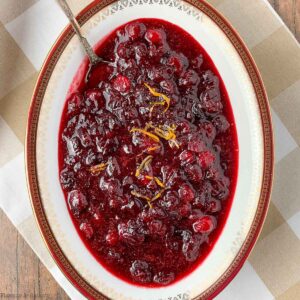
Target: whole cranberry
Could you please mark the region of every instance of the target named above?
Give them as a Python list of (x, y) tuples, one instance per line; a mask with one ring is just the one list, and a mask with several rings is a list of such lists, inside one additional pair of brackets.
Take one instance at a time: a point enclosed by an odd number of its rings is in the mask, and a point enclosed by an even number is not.
[(121, 93), (128, 93), (130, 89), (131, 85), (130, 81), (127, 77), (122, 75), (118, 75), (113, 82), (113, 86), (115, 90), (119, 91)]
[(75, 183), (74, 178), (74, 172), (71, 171), (67, 168), (66, 168), (62, 170), (60, 174), (60, 181), (64, 189), (71, 190)]
[(198, 75), (194, 70), (190, 69), (185, 72), (179, 80), (179, 85), (187, 87), (189, 87), (197, 85), (200, 81), (200, 79)]
[(188, 164), (184, 166), (184, 170), (186, 174), (190, 181), (198, 183), (200, 183), (203, 177), (203, 174), (201, 168), (196, 164)]
[(120, 43), (117, 48), (117, 53), (120, 58), (128, 58), (130, 56), (130, 52), (131, 52), (129, 48), (127, 43)]
[(92, 145), (93, 143), (92, 138), (87, 129), (88, 128), (85, 128), (81, 127), (77, 129), (77, 135), (80, 140), (82, 146), (86, 148), (87, 147)]
[(121, 195), (122, 193), (122, 188), (121, 184), (119, 180), (114, 178), (110, 178), (106, 180), (104, 177), (101, 177), (99, 183), (100, 190), (107, 191), (109, 195)]
[(178, 204), (179, 204), (179, 200), (178, 195), (175, 191), (168, 191), (163, 198), (159, 200), (159, 203), (161, 207), (167, 209), (165, 210), (171, 211), (175, 210)]
[(68, 113), (69, 114), (79, 113), (81, 109), (84, 99), (82, 95), (83, 94), (77, 93), (72, 93), (67, 101)]
[(158, 272), (153, 278), (153, 282), (157, 283), (161, 285), (167, 285), (173, 281), (174, 281), (175, 277), (174, 273), (172, 272), (168, 273), (162, 272)]
[(207, 90), (206, 90), (201, 93), (200, 96), (201, 105), (204, 110), (206, 113), (212, 115), (221, 112), (223, 108), (223, 103), (222, 105), (221, 99), (220, 92), (218, 88), (212, 88)]
[(78, 190), (74, 190), (68, 193), (68, 200), (69, 206), (72, 211), (77, 214), (81, 213), (88, 205), (87, 199), (86, 198), (84, 194)]
[(216, 159), (215, 154), (210, 151), (203, 151), (198, 154), (198, 158), (200, 166), (204, 169), (208, 169), (209, 167), (213, 165)]
[(115, 230), (110, 230), (106, 236), (105, 237), (106, 242), (111, 246), (115, 246), (118, 242), (119, 237), (117, 231)]
[(203, 63), (203, 56), (201, 53), (200, 55), (193, 59), (192, 61), (192, 65), (193, 69), (199, 70), (201, 67)]
[(114, 196), (111, 196), (109, 202), (109, 206), (114, 209), (119, 209), (124, 205), (128, 204), (128, 199), (125, 197), (121, 197), (116, 195), (112, 195)]
[(161, 220), (155, 220), (151, 221), (149, 225), (148, 225), (150, 233), (150, 234), (155, 235), (163, 236), (166, 233), (167, 229), (166, 227)]
[(221, 202), (222, 201), (213, 198), (211, 199), (206, 204), (206, 211), (210, 213), (215, 213), (220, 211), (222, 207)]
[(133, 39), (134, 40), (139, 38), (143, 36), (146, 31), (146, 26), (142, 23), (134, 22), (136, 23), (131, 23), (126, 25), (125, 30), (129, 38)]
[(142, 234), (139, 230), (139, 227), (134, 220), (130, 220), (126, 223), (121, 223), (118, 225), (118, 229), (119, 239), (126, 244), (133, 245), (139, 245), (143, 243), (145, 238), (143, 232)]
[(93, 225), (97, 226), (98, 227), (104, 224), (104, 218), (102, 214), (98, 211), (94, 212), (92, 215), (92, 219)]
[(148, 52), (148, 50), (146, 44), (142, 43), (136, 43), (134, 47), (135, 57), (135, 58), (137, 62), (137, 63), (141, 62), (143, 58), (147, 56)]
[(188, 143), (188, 150), (199, 153), (205, 150), (206, 150), (206, 146), (204, 141), (199, 138), (192, 138)]
[(81, 223), (79, 229), (80, 227), (80, 230), (84, 235), (87, 239), (91, 239), (92, 235), (93, 237), (94, 231), (92, 226), (90, 226), (92, 225), (86, 222), (82, 222), (84, 223)]
[(105, 103), (103, 95), (101, 90), (96, 88), (92, 89), (90, 89), (85, 92), (85, 104), (89, 112), (94, 113), (99, 110), (99, 109), (104, 107)]
[(165, 79), (167, 80), (162, 80), (160, 83), (161, 88), (166, 91), (166, 92), (170, 94), (175, 94), (173, 93), (178, 92), (178, 90), (174, 81), (169, 79)]
[(167, 64), (173, 67), (176, 74), (179, 75), (184, 71), (185, 71), (188, 66), (188, 61), (187, 57), (180, 53), (173, 53), (168, 59)]
[(178, 191), (179, 197), (181, 201), (186, 202), (190, 202), (194, 200), (195, 196), (195, 192), (191, 185), (187, 183), (183, 183), (185, 184), (182, 184)]
[(185, 258), (188, 262), (192, 262), (194, 261), (198, 258), (200, 251), (200, 247), (203, 241), (203, 240), (200, 235), (191, 235), (185, 239), (182, 246), (182, 253), (184, 254)]
[(148, 29), (145, 34), (145, 38), (148, 42), (153, 44), (158, 45), (162, 44), (165, 40), (165, 34), (162, 30), (156, 29)]
[(217, 76), (210, 70), (206, 70), (202, 75), (202, 83), (206, 86), (210, 87), (214, 87), (218, 88), (219, 86), (219, 80)]
[(215, 229), (216, 225), (216, 221), (215, 217), (208, 215), (204, 215), (206, 216), (203, 216), (195, 222), (193, 224), (193, 228), (194, 232), (199, 233), (203, 233), (208, 234), (210, 233)]
[(190, 212), (191, 214), (192, 207), (190, 203), (183, 203), (178, 209), (179, 213), (182, 217), (185, 217), (189, 216)]
[(180, 162), (181, 160), (181, 165), (184, 165), (189, 164), (194, 162), (195, 158), (195, 156), (193, 152), (188, 150), (184, 150), (184, 152), (183, 150), (179, 156)]
[(225, 176), (219, 176), (221, 177), (214, 179), (216, 180), (212, 180), (212, 196), (213, 196), (221, 200), (224, 199), (228, 196), (229, 192), (228, 186), (229, 188), (230, 180)]
[(207, 122), (203, 122), (198, 125), (199, 127), (200, 132), (202, 136), (206, 138), (209, 142), (212, 142), (215, 138), (217, 133), (216, 130), (215, 126), (210, 122), (206, 121)]
[(135, 260), (132, 264), (130, 268), (130, 271), (132, 278), (138, 282), (146, 283), (151, 281), (152, 274), (151, 273), (150, 268), (147, 262), (140, 260)]
[(224, 115), (219, 115), (215, 117), (212, 121), (213, 125), (214, 125), (218, 132), (225, 132), (230, 126), (230, 124), (229, 123)]

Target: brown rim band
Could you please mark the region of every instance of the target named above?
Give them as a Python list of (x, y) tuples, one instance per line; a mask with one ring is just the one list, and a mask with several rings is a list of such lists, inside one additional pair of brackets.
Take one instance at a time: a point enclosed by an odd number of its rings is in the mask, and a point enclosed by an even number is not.
[[(267, 97), (260, 75), (252, 57), (247, 48), (237, 33), (231, 26), (227, 20), (223, 17), (211, 6), (202, 0), (184, 0), (194, 6), (213, 20), (225, 34), (235, 48), (242, 60), (251, 79), (256, 95), (262, 121), (264, 149), (264, 162), (262, 186), (259, 202), (254, 219), (246, 239), (232, 263), (217, 281), (201, 294), (193, 299), (210, 299), (216, 296), (234, 277), (238, 272), (247, 258), (257, 239), (267, 212), (271, 190), (273, 171), (273, 140), (271, 120)], [(80, 275), (66, 257), (55, 238), (48, 221), (43, 207), (39, 189), (36, 162), (36, 146), (37, 130), (40, 110), (47, 85), (56, 64), (62, 53), (74, 34), (74, 33), (69, 25), (63, 32), (56, 42), (48, 55), (42, 68), (34, 91), (29, 112), (26, 140), (26, 152), (25, 156), (27, 172), (28, 189), (30, 193), (32, 205), (39, 228), (46, 244), (50, 252), (61, 270), (74, 286), (84, 295), (90, 299), (109, 299), (93, 287)], [(80, 24), (84, 23), (106, 6), (116, 1), (114, 0), (103, 0), (94, 2), (85, 8), (78, 16), (78, 20)]]

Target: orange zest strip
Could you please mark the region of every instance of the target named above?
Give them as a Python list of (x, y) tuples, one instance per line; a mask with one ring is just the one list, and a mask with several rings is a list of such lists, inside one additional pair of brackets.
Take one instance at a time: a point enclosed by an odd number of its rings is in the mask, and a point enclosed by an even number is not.
[(167, 105), (164, 111), (165, 112), (167, 111), (170, 105), (170, 98), (163, 94), (158, 92), (153, 88), (152, 88), (146, 83), (143, 84), (148, 88), (148, 89), (151, 94), (156, 97), (160, 97), (165, 101), (161, 101), (149, 103), (152, 105), (150, 109), (150, 112), (152, 112), (153, 108), (158, 105)]
[(158, 185), (163, 188), (165, 188), (165, 187), (164, 183), (159, 179), (160, 178), (154, 177), (154, 179), (157, 184)]
[(163, 193), (165, 190), (166, 189), (163, 189), (159, 191), (151, 200), (151, 202), (156, 200), (161, 197)]
[(146, 175), (145, 178), (150, 180), (154, 180), (157, 184), (158, 185), (163, 188), (165, 188), (165, 185), (164, 184), (159, 178), (151, 176)]
[(149, 152), (154, 151), (160, 148), (160, 146), (153, 146), (155, 147), (150, 147), (145, 150)]
[(133, 127), (130, 131), (131, 132), (139, 132), (145, 135), (146, 135), (157, 142), (161, 141), (158, 139), (160, 138), (155, 135), (143, 129)]
[(167, 126), (169, 125), (164, 125), (160, 127), (154, 127), (154, 130), (155, 134), (162, 138), (163, 138), (168, 141), (169, 141), (170, 146), (175, 146), (179, 149), (179, 145), (177, 141), (176, 140), (176, 136), (175, 131), (176, 127), (175, 125)]
[(152, 155), (148, 155), (141, 163), (136, 170), (135, 176), (138, 177), (139, 177), (139, 174), (140, 176), (142, 170), (150, 164), (153, 158), (153, 156)]
[(131, 194), (136, 197), (146, 200), (150, 208), (152, 208), (151, 199), (148, 197), (137, 192), (133, 190), (132, 192), (131, 190)]
[(100, 164), (90, 167), (90, 169), (89, 169), (92, 175), (96, 175), (95, 176), (100, 174), (101, 172), (101, 171), (105, 170), (107, 165), (109, 164), (107, 163), (100, 163)]
[(173, 140), (169, 140), (169, 143), (172, 148), (173, 144), (175, 146), (178, 148), (180, 147), (178, 143), (175, 139), (171, 139)]
[(133, 190), (132, 192), (131, 190), (131, 193), (132, 195), (142, 199), (144, 199), (148, 201), (150, 201), (152, 200), (148, 197), (137, 192)]

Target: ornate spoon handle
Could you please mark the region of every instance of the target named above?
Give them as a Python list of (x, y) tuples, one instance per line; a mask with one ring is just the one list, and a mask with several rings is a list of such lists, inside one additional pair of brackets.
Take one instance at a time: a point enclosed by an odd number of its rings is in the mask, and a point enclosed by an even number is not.
[(58, 3), (62, 9), (69, 20), (79, 38), (80, 41), (92, 65), (93, 65), (101, 61), (102, 61), (102, 59), (96, 55), (94, 51), (89, 43), (85, 37), (83, 36), (82, 31), (77, 21), (68, 4), (66, 0), (57, 0)]

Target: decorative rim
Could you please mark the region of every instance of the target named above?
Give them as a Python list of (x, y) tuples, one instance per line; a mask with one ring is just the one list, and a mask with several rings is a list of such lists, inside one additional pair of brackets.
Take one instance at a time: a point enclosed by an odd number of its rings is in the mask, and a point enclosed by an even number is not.
[[(228, 268), (217, 281), (193, 300), (208, 299), (212, 299), (224, 289), (237, 274), (245, 262), (257, 240), (266, 216), (270, 199), (273, 175), (274, 156), (273, 139), (273, 135), (270, 112), (267, 95), (260, 75), (257, 67), (249, 51), (239, 35), (226, 19), (214, 8), (204, 0), (183, 0), (194, 6), (213, 20), (224, 33), (233, 45), (241, 58), (245, 66), (254, 88), (259, 107), (260, 114), (262, 122), (264, 150), (264, 161), (261, 193), (254, 219), (244, 243), (236, 256)], [(58, 266), (71, 283), (85, 296), (90, 299), (109, 299), (88, 283), (76, 270), (65, 255), (59, 245), (54, 236), (48, 221), (43, 207), (39, 189), (36, 161), (36, 144), (39, 115), (45, 91), (54, 68), (60, 56), (71, 39), (74, 35), (74, 32), (69, 24), (64, 30), (55, 43), (49, 53), (41, 69), (33, 94), (29, 111), (26, 136), (25, 159), (27, 183), (33, 209), (40, 232), (48, 249)], [(80, 26), (102, 9), (117, 0), (99, 0), (93, 2), (81, 11), (77, 17)]]

